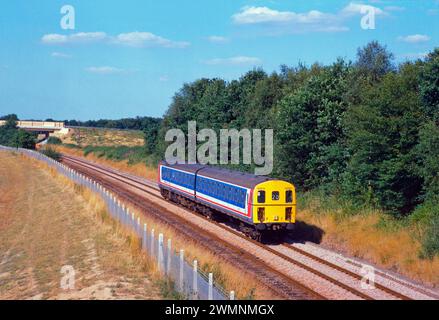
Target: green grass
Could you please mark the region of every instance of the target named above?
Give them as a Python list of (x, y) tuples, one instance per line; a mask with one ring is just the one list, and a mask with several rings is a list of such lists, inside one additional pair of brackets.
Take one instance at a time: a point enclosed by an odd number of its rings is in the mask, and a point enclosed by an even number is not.
[(118, 161), (123, 161), (128, 160), (128, 164), (135, 164), (145, 162), (148, 158), (145, 148), (141, 146), (135, 147), (119, 146), (115, 147), (99, 146), (88, 146), (83, 149), (84, 151), (84, 157), (92, 153), (100, 158), (105, 158), (109, 160)]
[(81, 149), (81, 147), (75, 144), (67, 143), (63, 143), (62, 146), (72, 149)]
[(56, 137), (49, 137), (47, 143), (50, 144), (56, 145), (60, 145), (62, 144), (62, 140), (60, 138)]
[(422, 230), (422, 249), (420, 253), (420, 257), (426, 259), (432, 259), (434, 256), (439, 255), (439, 197), (434, 197), (428, 200), (424, 203), (416, 208), (412, 215), (409, 216), (408, 220), (413, 224), (417, 224)]
[(55, 159), (53, 160), (59, 161), (61, 157), (61, 154), (58, 152), (49, 147), (49, 148), (43, 150), (40, 152), (50, 158)]
[(432, 259), (437, 255), (439, 255), (439, 216), (437, 216), (432, 219), (426, 230), (424, 238), (422, 242), (422, 249), (420, 255), (421, 258)]
[(336, 215), (336, 217), (341, 219), (345, 217), (362, 214), (367, 214), (372, 212), (375, 210), (373, 206), (364, 204), (360, 205), (349, 199), (340, 195), (330, 194), (322, 190), (316, 190), (315, 190), (297, 194), (298, 210), (305, 209), (312, 209), (316, 212), (321, 213), (326, 213), (330, 212)]

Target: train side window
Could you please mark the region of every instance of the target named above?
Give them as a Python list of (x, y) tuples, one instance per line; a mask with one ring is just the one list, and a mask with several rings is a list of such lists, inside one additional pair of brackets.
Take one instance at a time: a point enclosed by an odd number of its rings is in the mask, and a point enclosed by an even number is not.
[(293, 201), (293, 195), (291, 190), (287, 190), (286, 193), (286, 203), (292, 203)]
[(263, 190), (259, 190), (257, 196), (258, 203), (265, 203), (265, 191)]
[(280, 198), (279, 192), (277, 191), (273, 191), (272, 194), (272, 200), (274, 201), (278, 201)]

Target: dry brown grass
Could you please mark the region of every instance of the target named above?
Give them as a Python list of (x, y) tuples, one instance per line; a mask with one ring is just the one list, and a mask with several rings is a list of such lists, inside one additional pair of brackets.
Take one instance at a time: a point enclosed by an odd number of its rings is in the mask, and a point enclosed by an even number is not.
[(64, 143), (77, 145), (80, 146), (127, 146), (131, 147), (138, 146), (142, 146), (144, 142), (143, 135), (142, 131), (110, 130), (101, 128), (75, 128), (70, 131), (69, 135), (57, 135)]
[[(105, 205), (92, 195), (79, 188), (41, 163), (22, 156), (0, 151), (0, 194), (2, 194), (0, 206), (0, 286), (0, 299), (9, 299), (152, 299), (160, 297), (159, 290), (153, 283), (153, 278), (145, 273), (146, 265), (140, 256), (127, 249), (126, 237), (114, 232), (111, 226), (105, 222)], [(76, 272), (75, 290), (64, 290), (60, 288), (61, 266), (72, 265)]]
[[(322, 244), (342, 252), (364, 259), (382, 267), (398, 272), (416, 280), (435, 286), (439, 286), (439, 257), (429, 260), (419, 259), (420, 240), (420, 231), (414, 226), (399, 226), (388, 217), (378, 211), (351, 216), (340, 217), (336, 212), (317, 212), (310, 209), (299, 212), (299, 219), (323, 229), (325, 233)], [(395, 227), (382, 227), (383, 219), (389, 219), (388, 223)]]
[[(160, 232), (164, 234), (166, 243), (168, 238), (172, 239), (173, 248), (178, 250), (183, 249), (185, 252), (185, 257), (188, 262), (198, 261), (200, 269), (205, 273), (213, 272), (215, 281), (229, 291), (234, 289), (237, 299), (273, 299), (272, 294), (256, 280), (253, 277), (215, 255), (199, 244), (179, 235), (172, 226), (166, 225), (147, 215), (136, 215), (136, 219), (140, 217), (141, 225), (147, 223), (149, 232), (153, 227), (157, 236)], [(145, 258), (145, 256), (141, 250), (139, 239), (131, 231), (124, 228), (111, 219), (107, 212), (105, 204), (100, 197), (86, 189), (73, 184), (71, 181), (58, 175), (55, 170), (46, 168), (50, 171), (52, 176), (70, 188), (71, 188), (85, 200), (92, 212), (94, 212), (95, 218), (99, 220), (101, 225), (111, 226), (113, 232), (118, 235), (123, 237), (129, 245), (131, 254), (140, 259), (139, 263), (155, 283), (163, 282), (163, 274), (159, 271), (155, 262)], [(137, 208), (125, 202), (126, 207), (132, 212), (138, 212)], [(108, 256), (110, 265), (120, 259), (118, 256), (112, 257)], [(34, 165), (44, 168), (44, 164), (38, 163)]]

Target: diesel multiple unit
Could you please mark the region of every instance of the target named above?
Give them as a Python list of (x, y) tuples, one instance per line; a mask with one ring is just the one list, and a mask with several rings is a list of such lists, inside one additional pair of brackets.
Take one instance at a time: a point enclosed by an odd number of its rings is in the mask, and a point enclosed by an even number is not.
[(170, 165), (162, 161), (159, 165), (158, 183), (163, 197), (210, 217), (227, 217), (238, 224), (240, 230), (250, 237), (259, 241), (264, 234), (293, 229), (296, 213), (296, 192), (293, 184), (284, 181), (221, 168), (197, 164), (180, 164)]

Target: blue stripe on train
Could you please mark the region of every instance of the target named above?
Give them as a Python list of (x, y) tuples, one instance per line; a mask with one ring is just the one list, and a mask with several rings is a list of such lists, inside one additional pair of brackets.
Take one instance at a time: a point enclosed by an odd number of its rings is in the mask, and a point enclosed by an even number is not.
[[(247, 190), (244, 188), (225, 183), (215, 179), (198, 176), (197, 178), (196, 191), (217, 199), (245, 210), (246, 204), (246, 200)], [(169, 182), (184, 187), (191, 190), (194, 190), (195, 184), (195, 175), (181, 171), (162, 166), (161, 168), (162, 172), (162, 181)]]

